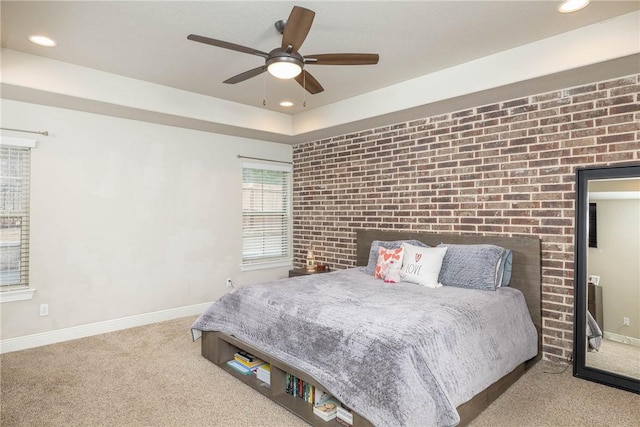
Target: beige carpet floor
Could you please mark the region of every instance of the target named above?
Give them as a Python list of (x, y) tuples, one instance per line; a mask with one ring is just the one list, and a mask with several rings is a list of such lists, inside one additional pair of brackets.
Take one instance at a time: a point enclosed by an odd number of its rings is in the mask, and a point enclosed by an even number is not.
[[(189, 317), (48, 346), (1, 355), (0, 424), (6, 426), (260, 426), (266, 427), (303, 426), (307, 424), (201, 357), (199, 343), (191, 342), (189, 327), (195, 318)], [(640, 426), (640, 396), (571, 377), (571, 368), (540, 362), (471, 423), (474, 427), (487, 426)]]
[(630, 377), (640, 379), (640, 347), (607, 339), (602, 339), (601, 345), (599, 351), (591, 351), (587, 352), (585, 362), (587, 366), (609, 371)]

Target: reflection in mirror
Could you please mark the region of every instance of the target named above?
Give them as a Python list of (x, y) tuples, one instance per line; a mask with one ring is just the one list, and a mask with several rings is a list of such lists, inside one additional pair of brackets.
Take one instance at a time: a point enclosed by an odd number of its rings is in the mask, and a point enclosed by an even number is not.
[(640, 393), (640, 166), (619, 167), (582, 169), (577, 171), (575, 298), (575, 315), (574, 350), (575, 356), (574, 375)]
[(640, 379), (640, 177), (628, 179), (614, 179), (590, 180), (588, 184), (588, 193), (589, 213), (596, 212), (595, 222), (589, 217), (589, 236), (593, 225), (600, 236), (589, 240), (595, 240), (595, 247), (589, 247), (587, 253), (587, 273), (588, 277), (587, 298), (587, 311), (595, 320), (602, 333), (601, 343), (597, 351), (587, 351), (585, 365)]

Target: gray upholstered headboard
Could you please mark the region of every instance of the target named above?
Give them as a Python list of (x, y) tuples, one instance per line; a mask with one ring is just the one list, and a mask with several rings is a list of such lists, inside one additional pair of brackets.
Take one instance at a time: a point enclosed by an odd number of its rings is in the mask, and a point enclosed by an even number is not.
[(464, 244), (492, 244), (513, 250), (513, 266), (511, 280), (509, 286), (519, 290), (524, 294), (533, 322), (538, 331), (539, 341), (539, 348), (541, 349), (542, 314), (541, 309), (541, 244), (538, 238), (467, 235), (440, 234), (410, 231), (393, 231), (369, 230), (357, 230), (357, 266), (367, 266), (371, 243), (375, 240), (404, 240), (415, 239), (432, 246), (436, 246), (441, 243)]

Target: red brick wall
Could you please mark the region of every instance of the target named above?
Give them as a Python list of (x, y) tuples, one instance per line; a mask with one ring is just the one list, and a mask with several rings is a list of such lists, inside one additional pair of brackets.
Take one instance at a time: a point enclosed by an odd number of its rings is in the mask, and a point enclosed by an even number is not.
[(572, 353), (575, 169), (582, 166), (640, 162), (640, 74), (529, 96), (317, 141), (295, 145), (293, 156), (293, 232), (295, 265), (303, 265), (307, 247), (313, 242), (318, 261), (336, 268), (355, 266), (355, 228), (402, 229), (436, 232), (539, 237), (542, 243), (543, 357), (552, 360), (565, 360)]

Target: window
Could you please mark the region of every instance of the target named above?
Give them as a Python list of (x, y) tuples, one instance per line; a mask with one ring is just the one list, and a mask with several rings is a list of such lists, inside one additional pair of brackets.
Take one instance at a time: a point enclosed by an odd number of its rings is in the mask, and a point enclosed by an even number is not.
[(30, 176), (30, 149), (35, 146), (35, 141), (15, 138), (3, 137), (0, 146), (0, 287), (1, 291), (14, 291), (27, 289), (29, 285), (29, 198)]
[(244, 267), (285, 266), (290, 265), (292, 261), (291, 248), (291, 166), (249, 163), (243, 163), (243, 171), (242, 248), (242, 262)]

